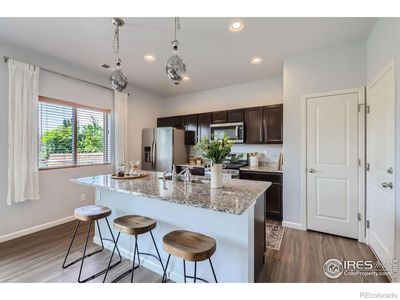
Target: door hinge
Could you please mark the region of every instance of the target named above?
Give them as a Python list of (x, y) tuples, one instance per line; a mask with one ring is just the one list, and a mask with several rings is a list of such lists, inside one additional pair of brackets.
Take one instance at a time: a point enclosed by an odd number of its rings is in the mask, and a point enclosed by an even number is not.
[(358, 159), (358, 166), (361, 166), (361, 159)]
[(366, 107), (366, 113), (369, 114), (370, 112), (370, 107), (368, 104)]
[(366, 222), (366, 228), (370, 228), (370, 222), (368, 219)]
[(361, 221), (362, 219), (361, 213), (358, 213), (357, 216), (358, 221)]
[(370, 169), (370, 164), (368, 163), (366, 163), (366, 171), (369, 171)]

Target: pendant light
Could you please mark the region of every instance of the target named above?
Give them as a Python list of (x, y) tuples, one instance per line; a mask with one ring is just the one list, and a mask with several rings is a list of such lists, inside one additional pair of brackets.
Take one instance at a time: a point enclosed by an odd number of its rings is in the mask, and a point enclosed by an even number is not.
[(122, 72), (121, 67), (121, 60), (119, 56), (119, 28), (124, 25), (124, 21), (122, 19), (118, 18), (113, 18), (112, 21), (113, 25), (116, 27), (114, 32), (113, 49), (115, 54), (116, 68), (113, 72), (110, 77), (110, 80), (112, 87), (115, 91), (122, 92), (126, 87), (128, 82), (127, 79), (126, 75)]
[(178, 55), (178, 49), (179, 43), (177, 39), (177, 30), (181, 29), (179, 19), (177, 16), (175, 19), (175, 38), (172, 42), (173, 55), (169, 58), (166, 64), (166, 72), (169, 79), (173, 81), (175, 85), (179, 85), (179, 84), (183, 78), (183, 77), (186, 72), (186, 65), (182, 58)]

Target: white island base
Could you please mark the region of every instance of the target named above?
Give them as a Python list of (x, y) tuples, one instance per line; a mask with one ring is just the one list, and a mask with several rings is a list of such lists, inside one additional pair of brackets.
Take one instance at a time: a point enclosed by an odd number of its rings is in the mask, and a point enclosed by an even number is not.
[[(260, 196), (255, 203), (240, 215), (185, 205), (138, 195), (134, 195), (100, 188), (96, 188), (96, 204), (106, 206), (112, 209), (112, 215), (108, 217), (111, 225), (112, 220), (120, 216), (133, 214), (146, 216), (157, 220), (157, 226), (153, 231), (154, 237), (160, 252), (161, 257), (165, 266), (168, 254), (163, 250), (162, 243), (163, 236), (173, 230), (182, 229), (202, 233), (213, 237), (217, 242), (216, 253), (211, 257), (218, 281), (219, 282), (254, 282), (260, 274), (263, 268), (264, 239), (265, 237), (263, 225), (264, 200), (265, 192)], [(168, 278), (176, 282), (183, 282), (183, 264), (181, 259), (171, 256), (167, 272)], [(133, 259), (134, 237), (122, 233), (118, 245), (122, 256), (131, 260)], [(138, 236), (138, 246), (140, 252), (156, 253), (149, 233)], [(206, 260), (197, 264), (197, 276), (210, 282), (214, 282), (209, 262)], [(161, 275), (163, 272), (159, 262), (151, 257), (143, 255), (140, 258), (141, 265)], [(187, 261), (186, 266), (187, 275), (193, 276), (194, 268), (194, 263)], [(104, 221), (99, 221), (101, 229), (104, 238), (108, 231)], [(104, 241), (105, 247), (111, 250), (113, 246), (112, 242)], [(101, 245), (97, 229), (94, 242)]]

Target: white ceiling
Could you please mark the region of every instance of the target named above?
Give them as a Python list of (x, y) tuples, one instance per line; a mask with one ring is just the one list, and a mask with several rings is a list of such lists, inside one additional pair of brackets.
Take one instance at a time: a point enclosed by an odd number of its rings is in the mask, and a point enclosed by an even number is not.
[[(171, 42), (173, 38), (174, 18), (124, 18), (126, 25), (121, 28), (120, 40), (122, 65), (130, 84), (163, 96), (168, 96), (180, 94), (277, 76), (282, 74), (283, 58), (304, 53), (314, 50), (337, 46), (352, 42), (366, 40), (376, 21), (376, 18), (240, 18), (244, 23), (244, 29), (240, 32), (230, 32), (228, 28), (232, 18), (181, 18), (182, 30), (177, 34), (181, 44), (180, 52), (187, 65), (187, 72), (191, 80), (176, 86), (166, 78), (165, 63), (171, 54)], [(103, 63), (113, 65), (113, 54), (112, 45), (114, 28), (110, 18), (0, 18), (0, 39), (4, 39), (18, 45), (58, 57), (101, 73), (107, 78), (111, 71), (101, 69), (99, 65)], [(257, 55), (264, 59), (263, 64), (255, 65), (250, 64), (250, 58)], [(156, 55), (156, 61), (152, 63), (145, 62), (142, 56), (147, 53)]]

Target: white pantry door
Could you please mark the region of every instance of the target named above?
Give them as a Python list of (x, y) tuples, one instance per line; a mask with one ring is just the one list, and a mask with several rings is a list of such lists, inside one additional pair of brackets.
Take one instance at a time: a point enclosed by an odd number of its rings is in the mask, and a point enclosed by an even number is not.
[(369, 171), (367, 171), (367, 219), (369, 222), (369, 228), (367, 231), (368, 242), (374, 251), (382, 262), (389, 262), (394, 259), (395, 235), (395, 202), (394, 187), (395, 137), (394, 129), (395, 127), (394, 117), (395, 105), (395, 91), (394, 64), (392, 63), (385, 68), (367, 88), (367, 104), (369, 107), (369, 113), (367, 113), (367, 163), (369, 163)]
[(345, 91), (336, 91), (306, 98), (307, 128), (306, 134), (307, 168), (307, 228), (313, 230), (353, 238), (358, 239), (359, 235), (358, 220), (359, 186), (359, 101), (363, 102), (360, 98), (364, 94), (359, 90), (349, 90)]

